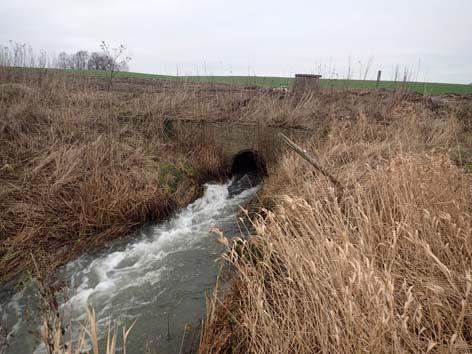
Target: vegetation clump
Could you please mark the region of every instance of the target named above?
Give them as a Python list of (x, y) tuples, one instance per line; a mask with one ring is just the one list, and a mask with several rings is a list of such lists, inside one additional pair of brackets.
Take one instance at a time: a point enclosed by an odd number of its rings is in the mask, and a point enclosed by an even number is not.
[[(164, 117), (161, 111), (152, 106), (152, 101), (136, 100), (130, 96), (78, 87), (72, 88), (59, 77), (49, 76), (38, 82), (34, 77), (25, 76), (18, 82), (11, 82), (8, 69), (2, 69), (2, 82), (0, 88), (0, 197), (0, 278), (9, 279), (25, 270), (32, 270), (30, 252), (53, 268), (83, 253), (129, 233), (135, 226), (151, 220), (162, 220), (177, 208), (187, 204), (200, 193), (202, 182), (225, 174), (220, 151), (212, 145), (186, 137), (182, 140), (177, 136), (171, 141), (165, 138), (162, 127)], [(135, 113), (124, 121), (121, 112)]]
[(272, 207), (253, 219), (254, 235), (251, 239), (235, 243), (223, 258), (236, 270), (230, 291), (216, 290), (208, 302), (207, 317), (200, 347), (200, 353), (341, 353), (444, 352), (467, 353), (472, 349), (472, 247), (471, 178), (468, 171), (450, 161), (448, 152), (469, 143), (461, 120), (451, 111), (438, 118), (423, 109), (405, 110), (400, 103), (381, 119), (361, 112), (350, 122), (334, 119), (325, 122), (325, 133), (303, 142), (303, 147), (318, 158), (340, 180), (343, 187), (340, 193), (327, 178), (315, 172), (309, 164), (293, 152), (287, 151), (277, 167), (271, 170), (262, 196)]

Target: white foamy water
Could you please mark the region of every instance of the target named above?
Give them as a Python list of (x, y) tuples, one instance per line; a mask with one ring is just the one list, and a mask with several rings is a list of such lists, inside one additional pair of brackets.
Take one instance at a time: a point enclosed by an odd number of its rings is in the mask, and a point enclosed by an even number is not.
[[(146, 345), (153, 350), (165, 353), (178, 352), (185, 324), (198, 324), (203, 314), (205, 299), (205, 291), (213, 288), (218, 268), (215, 261), (222, 249), (216, 242), (216, 236), (208, 230), (217, 226), (229, 236), (239, 234), (236, 216), (239, 206), (254, 197), (258, 187), (248, 189), (231, 198), (227, 197), (229, 182), (224, 184), (207, 184), (203, 196), (180, 211), (168, 221), (158, 225), (146, 227), (127, 244), (120, 242), (98, 254), (84, 256), (66, 265), (61, 273), (70, 284), (66, 292), (67, 301), (61, 305), (63, 311), (69, 314), (72, 324), (85, 318), (85, 306), (90, 303), (95, 309), (100, 326), (104, 329), (110, 319), (131, 324), (136, 317), (135, 334), (129, 337), (128, 353), (143, 352)], [(6, 353), (39, 353), (44, 351), (37, 338), (30, 338), (27, 332), (37, 328), (36, 324), (26, 321), (24, 308), (32, 308), (33, 294), (31, 290), (10, 294), (4, 293), (0, 300), (4, 323), (9, 323), (11, 346)]]

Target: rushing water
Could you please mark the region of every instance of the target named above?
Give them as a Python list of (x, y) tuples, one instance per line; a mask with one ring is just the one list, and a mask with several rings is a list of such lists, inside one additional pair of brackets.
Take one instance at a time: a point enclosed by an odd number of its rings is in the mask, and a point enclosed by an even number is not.
[[(216, 260), (223, 249), (216, 241), (216, 235), (209, 230), (215, 226), (224, 231), (226, 236), (235, 236), (241, 233), (235, 216), (240, 206), (255, 196), (258, 187), (247, 188), (247, 184), (236, 181), (223, 184), (207, 184), (203, 196), (179, 212), (165, 223), (145, 227), (130, 239), (116, 243), (108, 249), (96, 254), (84, 256), (68, 264), (60, 271), (61, 275), (69, 284), (66, 293), (67, 301), (61, 305), (64, 312), (69, 314), (72, 327), (85, 318), (85, 305), (91, 304), (96, 312), (102, 335), (106, 335), (109, 320), (130, 324), (137, 320), (127, 342), (127, 353), (144, 353), (147, 347), (153, 353), (180, 353), (182, 342), (188, 349), (204, 315), (205, 303), (205, 292), (212, 291), (218, 270)], [(16, 292), (10, 287), (4, 287), (0, 292), (0, 300), (3, 323), (7, 326), (9, 346), (6, 353), (44, 353), (44, 348), (36, 334), (39, 325), (31, 319), (37, 318), (35, 293), (31, 288)], [(184, 341), (184, 329), (186, 325), (194, 329), (186, 332)], [(230, 186), (231, 196), (227, 190)]]

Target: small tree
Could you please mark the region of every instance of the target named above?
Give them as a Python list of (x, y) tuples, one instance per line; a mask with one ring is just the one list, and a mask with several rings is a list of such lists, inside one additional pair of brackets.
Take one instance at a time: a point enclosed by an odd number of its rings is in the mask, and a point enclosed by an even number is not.
[(46, 51), (45, 50), (41, 50), (39, 55), (37, 64), (38, 68), (45, 69), (48, 65), (48, 56)]
[(69, 55), (65, 52), (62, 52), (58, 54), (57, 67), (60, 69), (69, 69), (70, 67), (70, 59)]
[(12, 61), (12, 57), (11, 52), (8, 46), (2, 46), (2, 48), (0, 52), (0, 66), (11, 66)]
[(89, 58), (89, 54), (87, 51), (81, 50), (72, 55), (71, 60), (71, 65), (73, 69), (83, 70), (87, 68), (87, 66)]
[(112, 86), (113, 79), (117, 72), (121, 71), (124, 69), (128, 69), (128, 64), (131, 59), (130, 57), (126, 55), (126, 46), (121, 45), (117, 48), (111, 48), (109, 44), (102, 40), (100, 47), (104, 56), (109, 59), (109, 68), (107, 69), (110, 73), (109, 77), (108, 90), (110, 90)]
[(90, 57), (87, 64), (87, 68), (90, 70), (101, 70), (105, 71), (110, 69), (112, 65), (112, 59), (105, 55), (100, 53), (94, 52), (90, 55)]

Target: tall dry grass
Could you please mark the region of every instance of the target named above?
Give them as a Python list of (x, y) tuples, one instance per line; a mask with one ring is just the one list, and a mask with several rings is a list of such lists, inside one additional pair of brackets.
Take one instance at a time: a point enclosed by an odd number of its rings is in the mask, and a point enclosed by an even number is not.
[(195, 85), (169, 86), (118, 80), (109, 94), (95, 78), (66, 77), (62, 75), (32, 75), (0, 70), (0, 200), (0, 276), (4, 279), (31, 268), (30, 253), (47, 269), (55, 266), (83, 252), (126, 233), (136, 224), (163, 217), (195, 196), (202, 181), (222, 173), (221, 153), (214, 147), (186, 136), (171, 142), (165, 138), (165, 123), (169, 118), (304, 128), (313, 136), (302, 144), (347, 187), (340, 193), (298, 157), (288, 151), (271, 172), (261, 197), (265, 208), (254, 221), (255, 237), (236, 243), (225, 258), (235, 269), (232, 291), (211, 297), (200, 349), (202, 353), (243, 352), (264, 353), (469, 351), (471, 324), (470, 289), (471, 239), (469, 176), (449, 161), (448, 154), (467, 140), (466, 123), (470, 123), (467, 105), (453, 107), (402, 91), (394, 92), (324, 91), (314, 95), (278, 97), (264, 91)]
[(0, 76), (4, 81), (0, 86), (0, 209), (0, 279), (9, 279), (23, 271), (32, 269), (30, 251), (42, 262), (53, 268), (74, 257), (130, 232), (134, 226), (152, 220), (163, 219), (177, 208), (187, 204), (200, 193), (202, 182), (212, 178), (218, 178), (225, 172), (220, 150), (207, 142), (196, 141), (190, 136), (167, 139), (164, 133), (164, 122), (167, 118), (163, 104), (154, 97), (116, 92), (109, 93), (98, 90), (90, 90), (87, 83), (73, 83), (53, 75), (39, 82), (34, 78), (22, 77), (21, 82), (8, 82), (9, 75)]
[[(127, 338), (134, 327), (134, 323), (129, 327), (123, 324), (121, 336), (121, 342), (119, 342), (118, 326), (109, 322), (106, 337), (106, 342), (101, 346), (99, 342), (99, 330), (94, 308), (89, 305), (86, 309), (86, 319), (80, 329), (72, 328), (69, 324), (67, 332), (64, 328), (64, 323), (57, 317), (47, 320), (45, 319), (41, 327), (41, 338), (46, 350), (50, 354), (80, 354), (84, 353), (99, 354), (113, 354), (120, 353), (127, 354), (126, 346)], [(73, 335), (77, 335), (76, 339)]]
[(472, 227), (470, 175), (450, 161), (447, 153), (456, 146), (463, 131), (461, 123), (453, 113), (438, 120), (420, 105), (409, 110), (394, 108), (384, 120), (360, 111), (355, 120), (330, 122), (323, 137), (315, 137), (303, 145), (311, 154), (316, 155), (346, 187), (341, 191), (335, 190), (327, 179), (318, 175), (303, 159), (288, 151), (267, 181), (263, 201), (271, 210), (264, 209), (254, 219), (254, 237), (234, 243), (223, 258), (235, 269), (230, 291), (218, 290), (209, 298), (207, 316), (200, 347), (200, 353), (455, 353), (472, 352)]
[[(151, 111), (160, 116), (170, 119), (179, 119), (197, 121), (224, 122), (229, 121), (243, 124), (310, 129), (321, 129), (326, 126), (326, 122), (334, 118), (338, 120), (354, 120), (360, 110), (378, 119), (383, 119), (396, 109), (424, 109), (436, 117), (440, 117), (451, 108), (444, 105), (442, 100), (435, 100), (404, 89), (371, 91), (328, 88), (313, 94), (282, 94), (265, 89), (233, 85), (140, 79), (115, 77), (112, 96), (116, 97), (112, 104), (115, 110), (119, 110), (122, 119), (136, 116), (135, 111), (147, 112)], [(84, 91), (94, 96), (108, 97), (107, 81), (100, 77), (68, 74), (60, 71), (44, 71), (36, 70), (30, 72), (13, 68), (0, 68), (0, 81), (12, 83), (42, 86), (53, 84), (70, 97), (77, 103), (84, 103)], [(469, 98), (451, 94), (447, 101), (464, 100), (458, 107), (467, 111)], [(79, 98), (73, 96), (78, 92), (82, 93)]]

